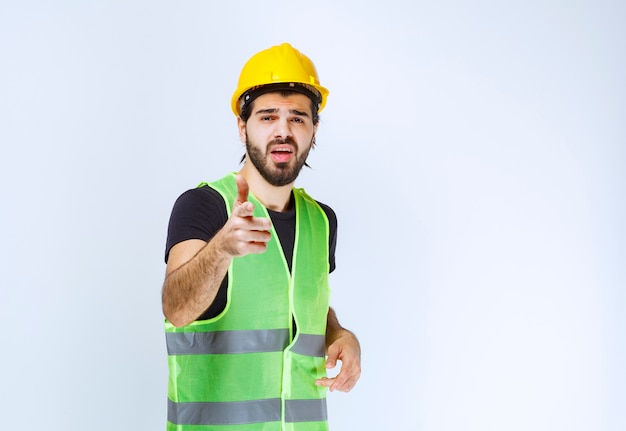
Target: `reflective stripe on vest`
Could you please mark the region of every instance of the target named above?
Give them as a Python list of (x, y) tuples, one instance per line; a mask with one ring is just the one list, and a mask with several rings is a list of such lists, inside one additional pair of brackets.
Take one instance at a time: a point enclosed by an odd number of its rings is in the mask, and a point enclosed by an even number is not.
[[(198, 402), (178, 403), (168, 400), (168, 422), (184, 425), (233, 425), (245, 423), (274, 422), (281, 420), (281, 398), (235, 402), (222, 402), (202, 403)], [(291, 423), (298, 422), (327, 421), (327, 411), (325, 399), (285, 400), (285, 422)]]
[[(168, 355), (218, 354), (254, 353), (261, 352), (275, 352), (285, 350), (289, 343), (289, 329), (276, 329), (274, 330), (226, 331), (210, 332), (174, 332), (166, 333), (166, 341)], [(325, 356), (325, 336), (310, 334), (300, 334), (290, 351), (303, 355), (321, 357)]]

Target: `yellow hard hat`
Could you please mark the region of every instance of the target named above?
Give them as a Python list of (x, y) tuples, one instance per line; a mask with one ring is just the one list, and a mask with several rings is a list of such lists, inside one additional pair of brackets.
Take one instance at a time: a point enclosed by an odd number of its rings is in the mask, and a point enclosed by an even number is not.
[[(237, 88), (233, 95), (231, 104), (233, 113), (239, 117), (242, 103), (247, 103), (264, 92), (285, 89), (290, 89), (305, 94), (318, 103), (318, 113), (324, 108), (329, 92), (326, 88), (320, 85), (318, 76), (314, 65), (309, 58), (287, 43), (284, 43), (259, 52), (250, 58), (241, 71)], [(239, 102), (243, 95), (244, 100)]]

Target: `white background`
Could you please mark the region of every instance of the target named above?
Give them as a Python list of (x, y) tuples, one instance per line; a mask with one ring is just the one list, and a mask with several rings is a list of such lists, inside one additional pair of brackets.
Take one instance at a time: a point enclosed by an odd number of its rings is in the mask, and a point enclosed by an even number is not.
[(296, 183), (339, 213), (338, 270), (331, 277), (334, 305), (343, 324), (357, 332), (363, 346), (363, 376), (354, 392), (329, 394), (330, 423), (333, 430), (516, 431), (624, 430), (626, 397), (626, 262), (626, 174), (626, 4), (619, 1), (351, 1), (74, 1), (1, 1), (0, 6), (0, 118), (1, 264), (0, 421), (3, 430), (156, 430), (165, 428), (167, 368), (160, 301), (166, 228), (173, 201), (186, 189), (237, 169), (242, 150), (229, 104), (242, 64), (257, 51), (287, 41), (315, 60), (322, 82), (331, 92), (310, 165)]

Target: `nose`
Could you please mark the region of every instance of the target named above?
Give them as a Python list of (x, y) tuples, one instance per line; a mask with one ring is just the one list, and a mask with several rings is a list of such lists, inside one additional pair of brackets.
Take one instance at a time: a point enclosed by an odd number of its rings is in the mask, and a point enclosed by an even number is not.
[(291, 126), (287, 118), (282, 118), (276, 122), (276, 126), (274, 132), (274, 139), (284, 139), (292, 137)]

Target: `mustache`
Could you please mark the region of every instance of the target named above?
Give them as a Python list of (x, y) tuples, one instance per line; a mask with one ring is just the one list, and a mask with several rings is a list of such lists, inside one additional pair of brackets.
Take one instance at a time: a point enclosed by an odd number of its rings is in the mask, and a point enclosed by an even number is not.
[(285, 137), (287, 138), (281, 138), (275, 139), (273, 140), (268, 143), (268, 148), (270, 148), (276, 145), (287, 144), (288, 144), (294, 147), (296, 151), (298, 150), (298, 146), (296, 142), (290, 137)]

